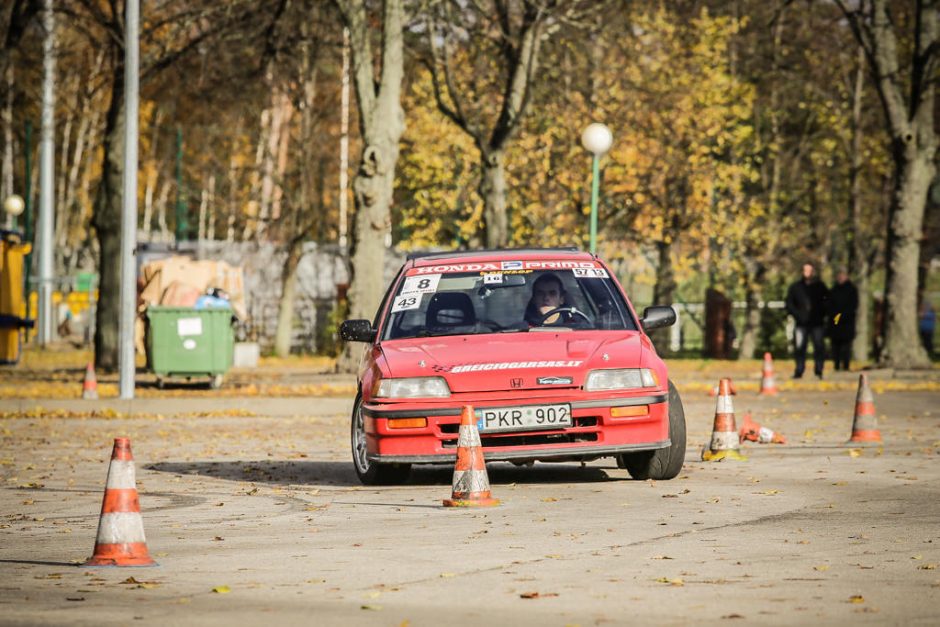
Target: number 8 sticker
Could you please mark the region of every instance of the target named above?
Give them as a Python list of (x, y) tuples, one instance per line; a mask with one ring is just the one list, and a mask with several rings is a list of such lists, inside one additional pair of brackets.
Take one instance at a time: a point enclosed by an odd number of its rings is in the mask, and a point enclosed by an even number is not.
[(442, 274), (432, 274), (434, 275), (416, 276), (406, 277), (400, 291), (400, 296), (414, 294), (435, 293)]

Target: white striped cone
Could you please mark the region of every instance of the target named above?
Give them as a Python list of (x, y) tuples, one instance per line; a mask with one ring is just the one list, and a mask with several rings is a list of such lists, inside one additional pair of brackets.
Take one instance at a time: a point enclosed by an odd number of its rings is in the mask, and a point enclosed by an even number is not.
[(737, 459), (742, 459), (739, 452), (740, 444), (740, 438), (735, 423), (734, 409), (731, 394), (731, 384), (730, 379), (725, 378), (720, 380), (712, 435), (709, 447), (703, 453), (703, 461), (715, 461), (729, 457)]
[(776, 395), (778, 392), (775, 381), (772, 356), (769, 352), (765, 352), (763, 360), (761, 386), (759, 394), (762, 395)]
[(148, 552), (136, 487), (135, 467), (128, 438), (116, 438), (114, 444), (101, 511), (94, 554), (85, 562), (83, 566), (146, 566), (155, 565)]
[(492, 498), (479, 434), (475, 421), (473, 408), (465, 405), (462, 414), (458, 437), (457, 458), (453, 477), (451, 498), (443, 501), (444, 505), (450, 507), (491, 506), (499, 504), (499, 500)]

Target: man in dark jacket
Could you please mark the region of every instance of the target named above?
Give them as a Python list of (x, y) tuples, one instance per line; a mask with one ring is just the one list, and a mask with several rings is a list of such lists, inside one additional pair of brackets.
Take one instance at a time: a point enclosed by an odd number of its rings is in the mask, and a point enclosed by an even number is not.
[(824, 326), (828, 288), (816, 277), (814, 267), (810, 262), (802, 266), (802, 278), (791, 285), (788, 290), (786, 301), (787, 312), (794, 318), (795, 324), (794, 338), (795, 350), (795, 365), (794, 378), (801, 378), (804, 371), (808, 340), (813, 342), (814, 372), (818, 378), (822, 378), (825, 358), (824, 339)]
[(837, 275), (836, 283), (829, 292), (828, 307), (829, 316), (827, 329), (830, 340), (835, 371), (849, 370), (852, 346), (856, 331), (856, 315), (859, 303), (857, 289), (849, 278), (847, 270), (841, 268)]

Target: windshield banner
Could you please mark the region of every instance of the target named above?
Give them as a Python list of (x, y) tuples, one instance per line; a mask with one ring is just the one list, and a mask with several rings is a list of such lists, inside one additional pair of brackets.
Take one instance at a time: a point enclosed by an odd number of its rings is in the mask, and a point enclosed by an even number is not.
[(487, 273), (494, 272), (528, 270), (565, 270), (602, 268), (599, 264), (589, 261), (549, 260), (539, 260), (537, 261), (512, 261), (490, 262), (466, 263), (430, 266), (412, 268), (407, 272), (407, 276), (450, 273), (483, 272)]

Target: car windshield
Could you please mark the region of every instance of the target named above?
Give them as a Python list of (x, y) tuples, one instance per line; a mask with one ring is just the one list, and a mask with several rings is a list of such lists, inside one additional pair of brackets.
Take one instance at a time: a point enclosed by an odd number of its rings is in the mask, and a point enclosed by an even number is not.
[[(545, 270), (524, 269), (428, 272), (429, 268), (413, 268), (403, 278), (394, 296), (384, 325), (383, 340), (393, 339), (453, 335), (572, 330), (637, 330), (636, 325), (619, 290), (604, 268), (587, 262), (586, 267)], [(499, 262), (485, 266), (505, 267), (512, 262)]]

